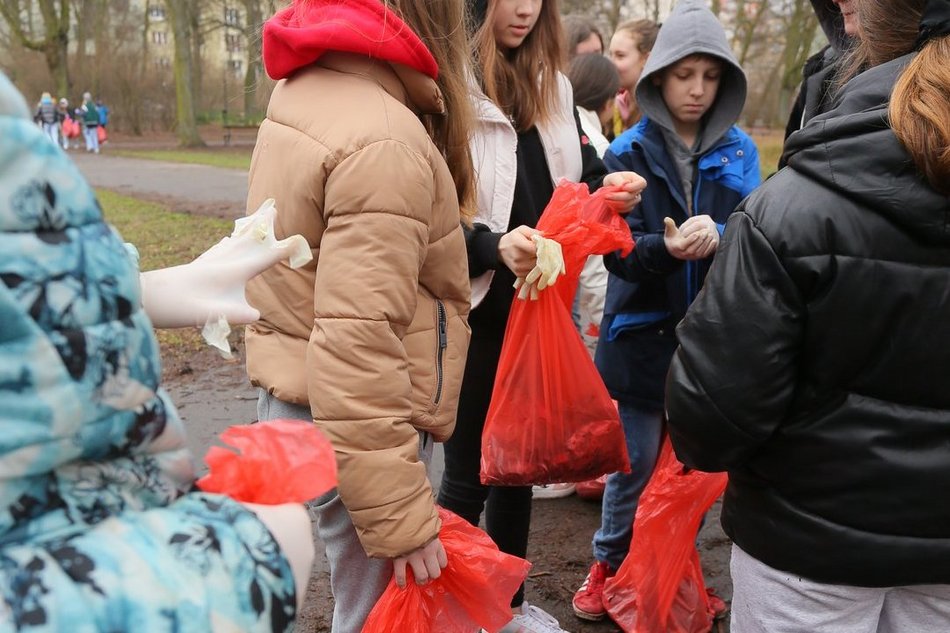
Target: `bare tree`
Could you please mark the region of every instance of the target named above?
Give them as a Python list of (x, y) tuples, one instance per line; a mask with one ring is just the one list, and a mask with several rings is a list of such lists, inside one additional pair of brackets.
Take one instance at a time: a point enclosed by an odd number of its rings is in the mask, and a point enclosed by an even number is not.
[(818, 26), (818, 21), (808, 0), (784, 0), (788, 4), (784, 30), (786, 34), (785, 45), (781, 59), (778, 112), (784, 113), (789, 111), (792, 97), (801, 80), (801, 70), (811, 51)]
[(258, 94), (263, 78), (261, 30), (263, 23), (261, 0), (242, 0), (246, 12), (245, 35), (247, 46), (246, 71), (244, 79), (244, 116), (246, 120), (255, 120), (261, 115), (260, 99)]
[(741, 66), (745, 65), (749, 57), (750, 50), (756, 38), (762, 36), (763, 31), (762, 27), (769, 13), (770, 2), (757, 1), (737, 0), (732, 41), (732, 47), (737, 56), (738, 61)]
[(191, 4), (190, 0), (165, 0), (165, 5), (171, 22), (174, 41), (174, 59), (173, 63), (176, 93), (176, 122), (179, 144), (185, 147), (199, 147), (205, 145), (198, 132), (196, 114), (193, 74), (192, 39)]
[[(37, 0), (33, 1), (13, 0), (0, 0), (0, 12), (19, 44), (28, 49), (42, 53), (55, 84), (57, 94), (64, 95), (69, 93), (71, 87), (68, 66), (68, 47), (71, 10), (69, 0)], [(42, 22), (42, 33), (36, 33), (39, 28), (34, 25), (34, 7), (38, 9)]]

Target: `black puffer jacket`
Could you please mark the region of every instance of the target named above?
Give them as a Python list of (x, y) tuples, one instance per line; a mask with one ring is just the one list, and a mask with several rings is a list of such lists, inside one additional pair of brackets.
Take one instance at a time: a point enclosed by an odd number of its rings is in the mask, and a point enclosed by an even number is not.
[(820, 582), (863, 586), (950, 583), (950, 200), (926, 185), (887, 124), (887, 101), (896, 79), (910, 55), (864, 72), (847, 85), (838, 108), (818, 117), (791, 139), (790, 165), (750, 196), (731, 217), (705, 287), (677, 331), (681, 341), (666, 385), (670, 431), (678, 456), (687, 464), (706, 471), (730, 471), (722, 518), (724, 529), (739, 547), (768, 565)]

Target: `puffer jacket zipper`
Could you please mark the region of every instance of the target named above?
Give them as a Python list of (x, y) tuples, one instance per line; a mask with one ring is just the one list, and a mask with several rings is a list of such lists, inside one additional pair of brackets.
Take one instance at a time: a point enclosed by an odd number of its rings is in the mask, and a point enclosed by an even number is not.
[(436, 300), (437, 310), (438, 348), (437, 357), (437, 380), (436, 391), (434, 399), (434, 404), (439, 404), (442, 395), (443, 385), (443, 360), (444, 352), (447, 346), (447, 319), (445, 306), (441, 300)]

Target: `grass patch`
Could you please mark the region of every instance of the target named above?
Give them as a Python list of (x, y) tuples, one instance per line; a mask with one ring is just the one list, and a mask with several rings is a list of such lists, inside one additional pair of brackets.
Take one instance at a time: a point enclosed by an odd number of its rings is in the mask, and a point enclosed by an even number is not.
[[(229, 220), (171, 212), (161, 205), (100, 189), (95, 192), (102, 206), (105, 219), (117, 228), (124, 240), (135, 245), (140, 255), (140, 269), (144, 271), (187, 263), (232, 231), (234, 223)], [(169, 366), (176, 367), (186, 364), (189, 357), (207, 347), (196, 327), (156, 331), (163, 358)]]
[(245, 171), (249, 170), (251, 158), (251, 150), (241, 151), (187, 150), (182, 149), (154, 150), (123, 150), (110, 151), (110, 154), (124, 157), (192, 164), (199, 164), (232, 169), (237, 169)]
[(774, 130), (766, 132), (754, 134), (752, 137), (759, 151), (760, 165), (760, 169), (763, 181), (769, 176), (776, 171), (779, 159), (782, 153), (784, 142), (784, 132), (779, 130)]
[(231, 220), (172, 212), (159, 204), (144, 201), (107, 190), (98, 189), (96, 193), (102, 206), (106, 220), (117, 228), (125, 240), (135, 245), (139, 251), (141, 259), (140, 264), (142, 270), (149, 270), (187, 263), (233, 230), (233, 224)]

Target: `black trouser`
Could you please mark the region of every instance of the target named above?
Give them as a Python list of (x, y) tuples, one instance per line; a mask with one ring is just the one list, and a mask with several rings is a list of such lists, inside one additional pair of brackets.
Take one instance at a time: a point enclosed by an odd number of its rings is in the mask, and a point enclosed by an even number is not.
[[(501, 339), (473, 337), (469, 349), (460, 397), (456, 429), (450, 440), (445, 443), (445, 468), (438, 498), (439, 504), (477, 526), (481, 513), (485, 509), (487, 533), (503, 552), (526, 559), (531, 511), (532, 487), (483, 486), (480, 482), (481, 436), (490, 401), (501, 348)], [(524, 602), (524, 584), (512, 598), (511, 606), (516, 607)]]

